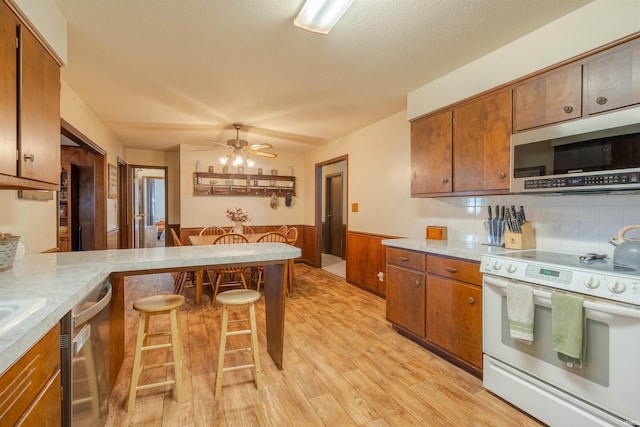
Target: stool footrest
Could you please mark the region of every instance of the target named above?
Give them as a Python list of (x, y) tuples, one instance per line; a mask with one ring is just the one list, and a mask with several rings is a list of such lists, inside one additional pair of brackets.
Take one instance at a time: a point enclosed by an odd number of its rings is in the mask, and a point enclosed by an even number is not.
[(142, 351), (153, 350), (172, 347), (172, 344), (170, 343), (166, 343), (164, 344), (158, 344), (143, 346), (141, 348)]
[(225, 354), (231, 354), (238, 353), (242, 352), (251, 351), (251, 347), (247, 347), (245, 348), (241, 348), (229, 350), (225, 351)]
[(223, 372), (239, 370), (243, 369), (254, 368), (255, 366), (255, 364), (247, 364), (245, 365), (240, 365), (231, 367), (227, 367), (223, 368)]
[(142, 390), (161, 386), (172, 385), (176, 383), (175, 380), (168, 380), (164, 381), (155, 383), (147, 384), (136, 386), (136, 390)]
[(147, 369), (151, 369), (163, 367), (173, 366), (176, 364), (173, 362), (162, 362), (164, 363), (160, 363), (151, 365), (145, 365), (141, 368), (145, 370)]
[(239, 330), (237, 331), (230, 331), (225, 334), (225, 336), (229, 336), (244, 335), (251, 334), (252, 331), (250, 330)]

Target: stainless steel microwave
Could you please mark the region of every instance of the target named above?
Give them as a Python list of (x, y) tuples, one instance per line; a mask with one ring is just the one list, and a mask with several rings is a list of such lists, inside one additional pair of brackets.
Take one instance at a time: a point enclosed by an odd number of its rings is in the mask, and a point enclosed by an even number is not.
[(603, 193), (635, 191), (640, 193), (640, 106), (615, 112), (549, 126), (512, 135), (511, 140), (511, 152), (510, 191), (516, 193)]

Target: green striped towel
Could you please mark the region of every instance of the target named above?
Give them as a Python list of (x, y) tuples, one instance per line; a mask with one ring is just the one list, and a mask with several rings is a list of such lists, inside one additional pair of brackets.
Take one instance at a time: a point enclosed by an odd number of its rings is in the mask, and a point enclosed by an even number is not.
[(585, 319), (583, 305), (583, 298), (571, 295), (554, 292), (551, 294), (552, 308), (552, 332), (553, 348), (558, 354), (558, 358), (570, 366), (581, 368), (584, 361), (584, 353), (586, 342), (585, 329)]

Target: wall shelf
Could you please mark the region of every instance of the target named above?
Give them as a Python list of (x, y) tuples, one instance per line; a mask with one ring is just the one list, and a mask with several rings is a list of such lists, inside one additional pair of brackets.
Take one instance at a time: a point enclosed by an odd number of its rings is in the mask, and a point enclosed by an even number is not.
[(296, 195), (295, 176), (272, 175), (264, 174), (260, 175), (250, 174), (234, 174), (199, 172), (194, 172), (194, 196), (241, 196), (270, 197), (274, 194), (278, 197), (285, 197), (288, 193), (291, 197)]

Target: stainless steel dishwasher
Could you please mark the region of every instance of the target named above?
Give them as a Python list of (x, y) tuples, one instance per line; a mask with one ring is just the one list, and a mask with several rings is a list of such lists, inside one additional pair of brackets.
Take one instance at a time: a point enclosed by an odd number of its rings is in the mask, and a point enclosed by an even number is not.
[(104, 425), (108, 416), (109, 384), (109, 309), (112, 293), (111, 283), (106, 281), (95, 288), (70, 311), (61, 321), (61, 362), (63, 393), (62, 408), (62, 426), (85, 426), (95, 427)]

